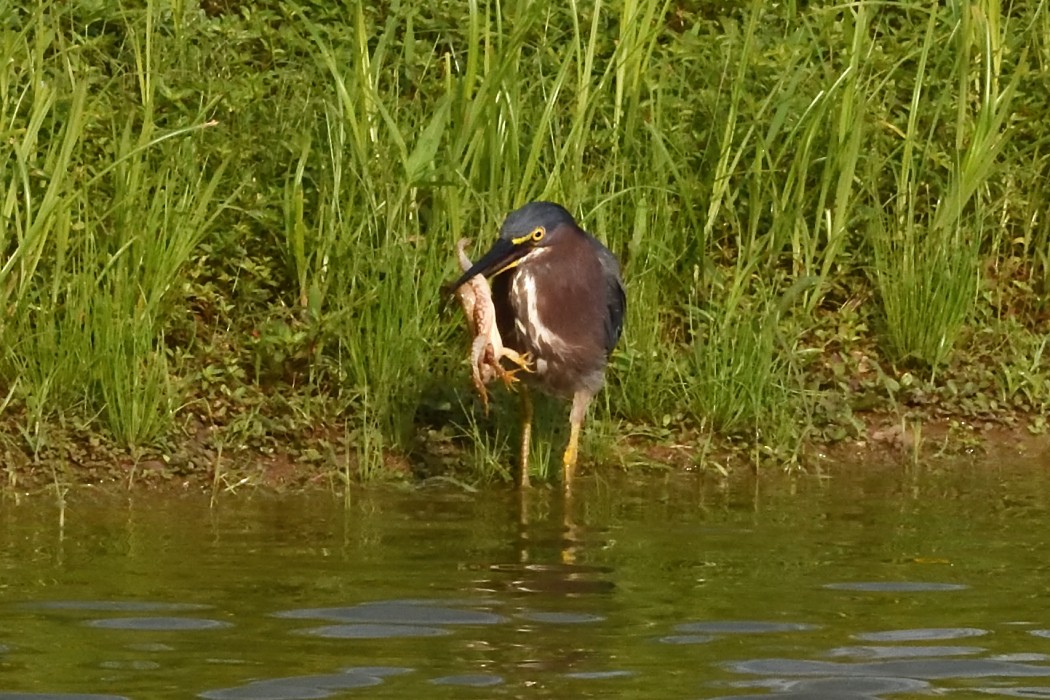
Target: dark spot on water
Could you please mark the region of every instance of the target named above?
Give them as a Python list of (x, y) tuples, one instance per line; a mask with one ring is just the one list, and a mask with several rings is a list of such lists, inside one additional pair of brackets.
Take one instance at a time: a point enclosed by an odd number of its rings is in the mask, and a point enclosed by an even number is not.
[(746, 698), (769, 700), (770, 696), (780, 700), (787, 698), (794, 700), (827, 700), (831, 698), (838, 700), (877, 700), (887, 693), (920, 692), (928, 690), (929, 684), (922, 681), (904, 678), (880, 677), (871, 678), (827, 678), (790, 681), (777, 681), (767, 685), (775, 691), (775, 695), (740, 695), (728, 696), (715, 700), (742, 700)]
[(915, 659), (880, 661), (865, 663), (842, 663), (776, 658), (729, 662), (726, 667), (736, 672), (771, 676), (850, 676), (897, 677), (923, 679), (994, 677), (1050, 677), (1050, 666), (1040, 666), (983, 659)]
[(717, 637), (710, 635), (701, 635), (693, 634), (691, 635), (673, 635), (662, 637), (658, 640), (662, 643), (679, 645), (700, 644), (709, 642)]
[(412, 669), (403, 667), (383, 666), (366, 666), (362, 667), (351, 667), (343, 670), (342, 673), (372, 676), (381, 678), (391, 676), (403, 675), (411, 672)]
[(507, 572), (526, 572), (576, 574), (605, 574), (614, 572), (612, 567), (582, 564), (551, 562), (549, 563), (502, 563), (489, 565), (489, 570)]
[(573, 563), (555, 562), (549, 563), (533, 563), (521, 565), (524, 570), (542, 572), (557, 572), (578, 574), (583, 573), (611, 573), (615, 570), (611, 567)]
[(1044, 687), (1020, 687), (1010, 688), (992, 687), (990, 688), (975, 688), (974, 691), (993, 695), (1009, 697), (1032, 698), (1050, 698), (1050, 688)]
[(168, 644), (158, 643), (145, 643), (128, 644), (126, 648), (133, 651), (148, 652), (163, 652), (172, 651), (176, 648)]
[(336, 639), (376, 639), (430, 637), (449, 635), (450, 631), (442, 628), (413, 625), (389, 624), (367, 624), (358, 624), (332, 625), (302, 630), (301, 633), (313, 636)]
[(125, 661), (104, 661), (99, 664), (100, 668), (111, 670), (120, 670), (143, 671), (155, 670), (161, 668), (160, 664), (151, 661), (141, 660), (129, 660)]
[(318, 608), (283, 611), (275, 614), (279, 617), (301, 619), (321, 619), (342, 622), (416, 625), (474, 625), (497, 624), (507, 621), (505, 617), (490, 612), (441, 606), (413, 601), (387, 601), (344, 607)]
[(869, 592), (918, 592), (963, 590), (970, 587), (962, 584), (923, 582), (884, 582), (875, 581), (871, 582), (847, 582), (824, 584), (823, 589)]
[(23, 606), (30, 609), (67, 610), (94, 612), (158, 612), (195, 611), (207, 609), (211, 606), (201, 604), (139, 601), (123, 601), (59, 600), (27, 603)]
[(906, 678), (892, 677), (872, 677), (868, 678), (833, 678), (798, 681), (793, 684), (793, 690), (804, 690), (809, 693), (821, 694), (824, 698), (838, 697), (843, 693), (861, 694), (874, 697), (882, 694), (920, 691), (928, 689), (929, 684), (923, 681)]
[(1009, 654), (996, 655), (990, 658), (1001, 661), (1018, 662), (1043, 662), (1050, 661), (1050, 655), (1041, 653), (1013, 653)]
[(570, 672), (563, 675), (567, 678), (582, 680), (602, 680), (629, 677), (634, 675), (632, 672), (623, 670), (611, 670), (609, 671), (579, 672)]
[(130, 700), (126, 696), (121, 696), (90, 694), (36, 693), (16, 693), (0, 692), (0, 700)]
[(433, 679), (430, 682), (437, 685), (447, 685), (473, 687), (489, 687), (503, 684), (504, 680), (499, 676), (488, 674), (464, 674), (444, 677)]
[(466, 598), (440, 599), (440, 600), (420, 598), (404, 598), (385, 601), (375, 601), (362, 604), (365, 605), (390, 604), (424, 606), (438, 606), (458, 608), (469, 608), (473, 609), (497, 605), (501, 602), (494, 598), (489, 598)]
[(92, 620), (87, 622), (87, 626), (106, 629), (138, 630), (145, 631), (184, 631), (217, 629), (232, 627), (231, 623), (216, 620), (196, 618), (166, 617), (127, 617), (125, 618), (112, 618)]
[(830, 650), (829, 656), (836, 657), (848, 657), (860, 659), (883, 659), (906, 658), (960, 656), (976, 654), (984, 651), (983, 647), (963, 646), (861, 646), (841, 647)]
[(805, 623), (790, 623), (755, 621), (713, 621), (707, 622), (686, 623), (674, 626), (675, 631), (685, 633), (728, 634), (759, 634), (784, 632), (807, 631), (818, 629), (818, 626)]
[(495, 575), (491, 581), (486, 582), (486, 586), (517, 592), (546, 593), (561, 595), (601, 594), (615, 591), (616, 584), (600, 575), (613, 571), (607, 567), (557, 563), (535, 563), (531, 564), (511, 563), (509, 564), (493, 564), (488, 567)]
[(374, 686), (383, 683), (381, 677), (360, 673), (355, 669), (342, 673), (303, 676), (257, 681), (231, 688), (205, 691), (198, 696), (210, 700), (307, 700), (330, 697), (335, 691)]
[(976, 628), (920, 628), (917, 629), (889, 630), (885, 631), (855, 634), (853, 637), (860, 640), (889, 642), (900, 641), (931, 641), (974, 637), (986, 635), (989, 631)]
[(590, 614), (562, 612), (537, 612), (520, 613), (519, 617), (526, 620), (543, 623), (558, 624), (578, 624), (599, 622), (605, 620), (602, 616)]

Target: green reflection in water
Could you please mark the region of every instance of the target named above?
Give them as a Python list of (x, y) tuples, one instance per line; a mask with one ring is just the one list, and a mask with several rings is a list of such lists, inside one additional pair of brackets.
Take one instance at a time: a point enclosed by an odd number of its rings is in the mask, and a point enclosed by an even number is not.
[[(135, 698), (228, 697), (566, 697), (586, 694), (644, 698), (847, 691), (862, 697), (927, 697), (931, 690), (996, 687), (1024, 692), (1050, 685), (1047, 553), (1050, 481), (1045, 465), (984, 465), (941, 471), (851, 467), (824, 477), (772, 477), (726, 484), (689, 476), (589, 481), (565, 504), (556, 492), (536, 489), (521, 502), (513, 492), (371, 491), (354, 495), (350, 509), (327, 495), (242, 494), (209, 509), (206, 496), (118, 497), (81, 492), (70, 499), (63, 526), (50, 500), (5, 498), (0, 511), (0, 692), (97, 694)], [(881, 674), (894, 682), (873, 685), (860, 677)]]

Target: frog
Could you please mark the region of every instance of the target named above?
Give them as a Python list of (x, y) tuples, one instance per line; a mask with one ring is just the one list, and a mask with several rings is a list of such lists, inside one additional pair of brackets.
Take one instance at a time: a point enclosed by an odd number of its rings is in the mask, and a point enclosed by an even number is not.
[[(510, 389), (519, 380), (515, 375), (520, 371), (531, 371), (531, 361), (527, 353), (523, 354), (505, 346), (496, 323), (496, 313), (488, 280), (480, 274), (467, 280), (455, 292), (464, 310), (472, 340), (469, 360), (473, 385), (479, 394), (486, 416), (489, 410), (489, 399), (486, 385), (498, 378)], [(459, 265), (464, 272), (470, 269), (472, 263), (465, 251), (471, 240), (462, 237), (456, 244)], [(505, 358), (517, 366), (511, 369), (506, 368), (500, 363)]]

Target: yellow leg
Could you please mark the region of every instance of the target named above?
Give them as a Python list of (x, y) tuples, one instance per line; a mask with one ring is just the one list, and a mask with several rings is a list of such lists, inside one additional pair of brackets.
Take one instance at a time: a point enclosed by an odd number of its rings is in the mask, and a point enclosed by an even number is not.
[(531, 435), (531, 431), (533, 416), (533, 406), (530, 394), (527, 387), (523, 387), (522, 396), (522, 426), (520, 460), (520, 476), (519, 485), (521, 489), (528, 489), (530, 485), (529, 478), (529, 459)]
[(563, 455), (563, 485), (566, 493), (571, 492), (571, 487), (578, 455), (578, 447), (580, 435), (588, 406), (592, 396), (589, 392), (581, 390), (574, 395), (570, 416), (570, 434), (568, 444)]
[(573, 422), (570, 426), (570, 434), (568, 444), (563, 455), (563, 473), (564, 489), (567, 493), (571, 491), (571, 486), (578, 454), (578, 445), (581, 428), (580, 424)]

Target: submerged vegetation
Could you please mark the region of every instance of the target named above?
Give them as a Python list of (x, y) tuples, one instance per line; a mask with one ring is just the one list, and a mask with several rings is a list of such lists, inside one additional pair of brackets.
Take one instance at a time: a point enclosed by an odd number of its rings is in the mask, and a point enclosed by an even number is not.
[[(477, 479), (505, 474), (516, 437), (516, 400), (498, 389), (492, 419), (483, 419), (470, 390), (463, 322), (437, 290), (455, 275), (454, 243), (464, 235), (484, 247), (506, 212), (531, 198), (563, 202), (622, 260), (630, 304), (626, 330), (584, 438), (584, 459), (633, 464), (653, 445), (688, 444), (686, 461), (711, 467), (731, 444), (763, 462), (796, 464), (808, 445), (867, 438), (875, 425), (943, 421), (956, 427), (1004, 425), (1043, 434), (1050, 402), (1050, 179), (1050, 13), (1045, 2), (784, 2), (636, 0), (567, 3), (391, 0), (374, 3), (142, 0), (122, 4), (81, 1), (10, 4), (0, 38), (0, 309), (0, 444), (9, 484), (42, 472), (57, 481), (106, 474), (208, 477), (218, 490), (254, 477), (242, 464), (341, 482), (407, 469)], [(536, 436), (560, 441), (565, 408), (548, 406)]]

